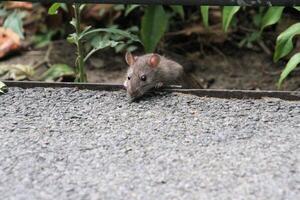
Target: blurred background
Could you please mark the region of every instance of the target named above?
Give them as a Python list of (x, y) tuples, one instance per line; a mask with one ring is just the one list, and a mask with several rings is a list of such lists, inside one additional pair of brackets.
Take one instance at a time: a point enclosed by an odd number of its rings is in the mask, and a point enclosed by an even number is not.
[[(83, 49), (86, 56), (85, 65), (88, 82), (107, 83), (122, 83), (126, 76), (127, 65), (124, 60), (125, 51), (129, 51), (136, 55), (141, 55), (148, 52), (156, 52), (179, 62), (201, 82), (203, 88), (234, 89), (269, 90), (279, 89), (288, 90), (300, 90), (300, 71), (297, 67), (300, 62), (300, 38), (296, 36), (300, 33), (300, 7), (259, 7), (181, 6), (155, 6), (96, 4), (81, 5), (80, 22), (80, 31), (86, 30), (99, 29), (82, 40)], [(7, 80), (72, 81), (76, 80), (76, 49), (74, 31), (74, 5), (61, 3), (57, 4), (18, 2), (9, 1), (0, 3), (0, 80)]]

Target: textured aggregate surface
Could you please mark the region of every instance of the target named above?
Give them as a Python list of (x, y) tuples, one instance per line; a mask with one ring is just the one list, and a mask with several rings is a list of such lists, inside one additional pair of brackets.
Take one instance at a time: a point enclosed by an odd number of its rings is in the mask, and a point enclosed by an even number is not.
[(124, 91), (109, 92), (68, 89), (45, 89), (41, 88), (29, 89), (10, 88), (10, 93), (0, 96), (0, 189), (1, 199), (149, 199), (296, 199), (300, 198), (300, 102), (292, 102), (275, 99), (247, 100), (231, 100), (212, 98), (201, 98), (189, 95), (177, 94), (162, 94), (148, 97), (136, 103), (129, 103)]

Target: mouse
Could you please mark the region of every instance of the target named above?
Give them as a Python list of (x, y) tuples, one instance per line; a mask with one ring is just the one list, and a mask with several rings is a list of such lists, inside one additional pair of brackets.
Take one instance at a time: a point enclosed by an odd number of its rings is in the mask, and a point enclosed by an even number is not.
[(184, 70), (183, 66), (176, 62), (161, 55), (155, 53), (151, 53), (139, 56), (135, 56), (130, 52), (125, 53), (125, 60), (129, 67), (127, 71), (126, 78), (123, 85), (127, 91), (127, 93), (131, 100), (137, 99), (152, 89), (156, 88), (160, 88), (165, 85), (167, 85), (179, 83), (187, 88), (197, 88), (201, 87), (197, 82), (186, 74)]

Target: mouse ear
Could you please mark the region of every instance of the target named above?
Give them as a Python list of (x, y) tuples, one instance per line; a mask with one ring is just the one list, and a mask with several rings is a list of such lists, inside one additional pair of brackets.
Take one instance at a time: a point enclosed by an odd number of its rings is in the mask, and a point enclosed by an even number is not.
[(125, 56), (126, 63), (130, 66), (134, 64), (137, 58), (138, 57), (134, 56), (129, 52), (127, 52)]
[(160, 56), (157, 54), (153, 54), (148, 61), (148, 65), (153, 68), (157, 67), (160, 62)]

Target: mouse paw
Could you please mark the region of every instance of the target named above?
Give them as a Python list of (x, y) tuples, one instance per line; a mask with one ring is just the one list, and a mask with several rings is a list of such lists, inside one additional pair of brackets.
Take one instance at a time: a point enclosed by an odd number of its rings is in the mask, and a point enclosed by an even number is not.
[(164, 83), (160, 82), (156, 84), (155, 88), (157, 89), (162, 87), (164, 85), (162, 84)]

